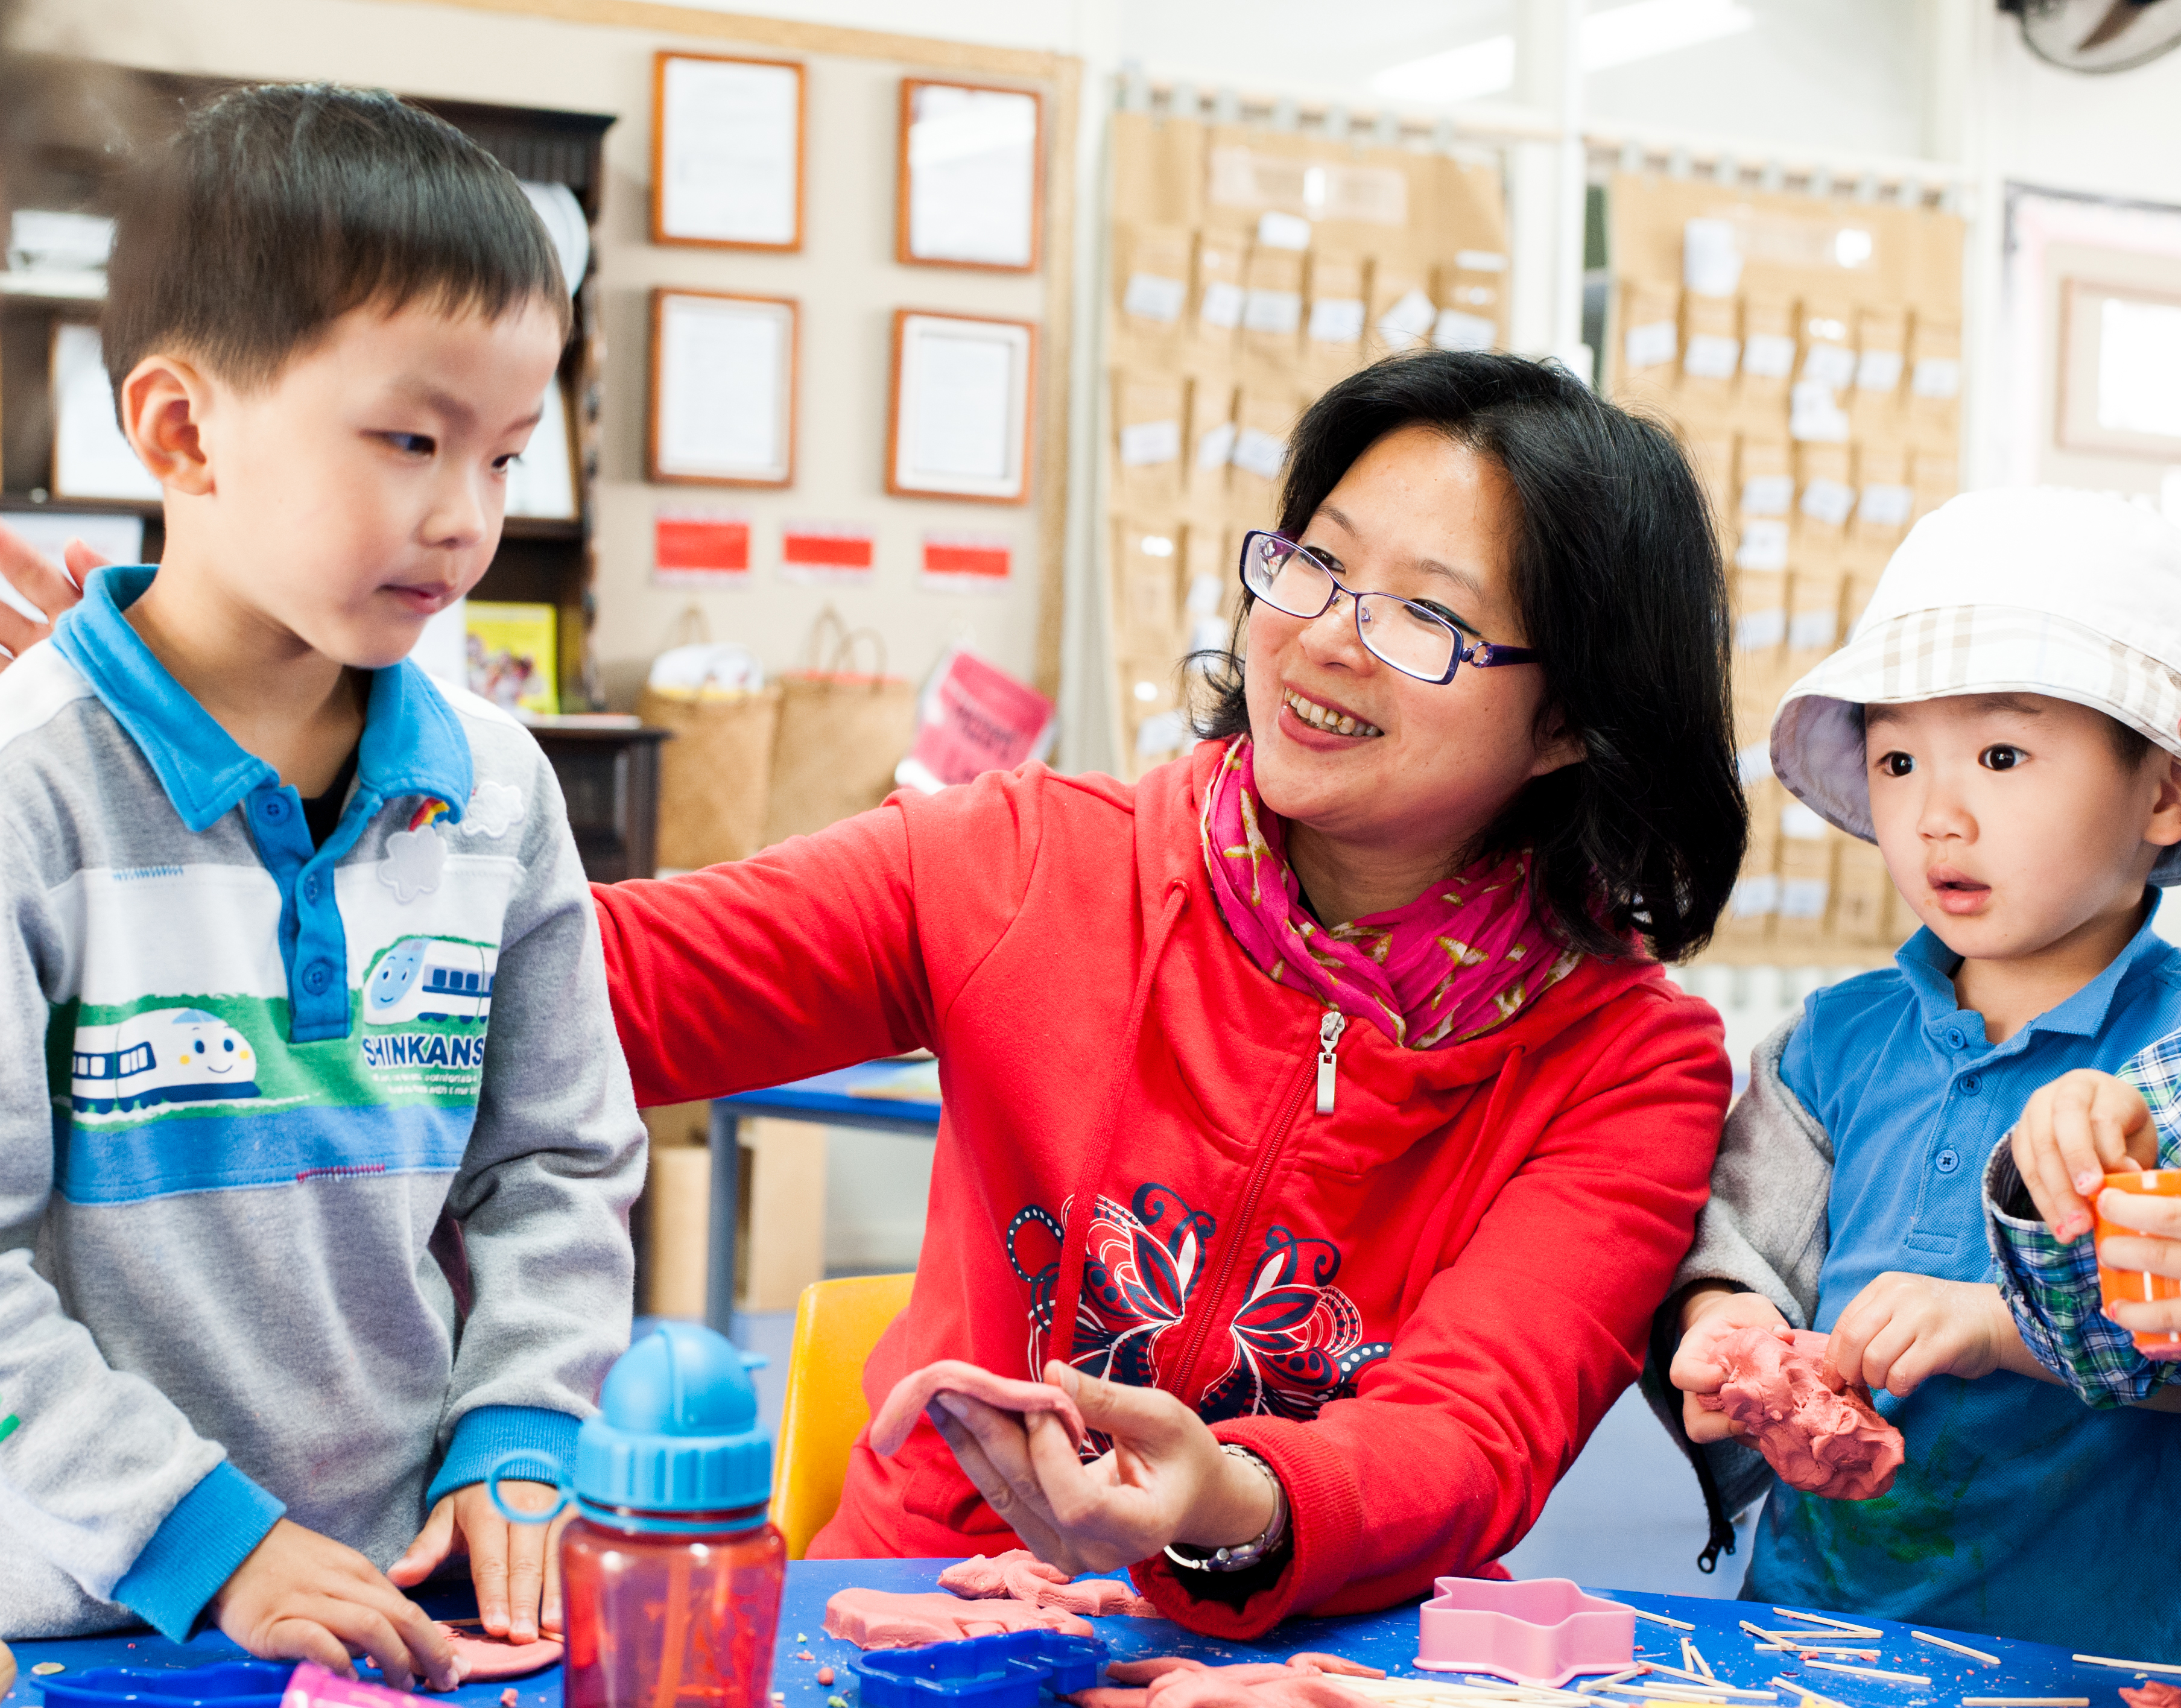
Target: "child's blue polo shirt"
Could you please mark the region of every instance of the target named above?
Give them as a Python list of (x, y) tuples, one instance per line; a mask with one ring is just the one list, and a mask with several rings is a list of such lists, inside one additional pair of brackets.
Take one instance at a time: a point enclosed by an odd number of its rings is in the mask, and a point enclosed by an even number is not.
[[(2167, 1573), (2145, 1569), (2155, 1539), (2181, 1534), (2181, 1415), (2090, 1409), (2068, 1390), (2002, 1371), (1976, 1381), (1936, 1376), (1905, 1400), (1879, 1393), (1878, 1407), (1905, 1434), (1907, 1461), (1888, 1494), (1864, 1502), (1825, 1500), (1774, 1484), (1742, 1595), (1785, 1605), (1860, 1611), (2145, 1658), (2181, 1659), (2181, 1604)], [(2181, 951), (2154, 934), (2148, 920), (2099, 978), (1998, 1045), (1987, 1042), (1982, 1015), (1958, 1007), (1951, 979), (1961, 963), (1930, 930), (1920, 931), (1897, 954), (1897, 968), (1846, 981), (1811, 996), (1781, 1061), (1781, 1078), (1830, 1135), (1836, 1154), (1829, 1202), (1830, 1240), (1814, 1327), (1829, 1332), (1858, 1291), (1885, 1271), (1908, 1271), (1961, 1282), (1994, 1282), (1980, 1203), (1983, 1163), (2038, 1088), (2075, 1068), (2119, 1069), (2143, 1047), (2181, 1028)]]

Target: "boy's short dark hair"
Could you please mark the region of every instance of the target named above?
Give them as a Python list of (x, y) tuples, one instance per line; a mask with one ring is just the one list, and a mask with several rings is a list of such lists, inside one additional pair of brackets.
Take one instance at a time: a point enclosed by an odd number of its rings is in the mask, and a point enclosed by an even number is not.
[(571, 327), (568, 292), (545, 227), (511, 172), (450, 124), (385, 92), (312, 83), (235, 89), (189, 114), (179, 133), (125, 174), (122, 185), (102, 324), (103, 353), (115, 390), (144, 357), (163, 344), (176, 346), (231, 384), (250, 389), (267, 384), (342, 313), (370, 301), (392, 312), (420, 299), (453, 314), (472, 310), (493, 319), (540, 299)]

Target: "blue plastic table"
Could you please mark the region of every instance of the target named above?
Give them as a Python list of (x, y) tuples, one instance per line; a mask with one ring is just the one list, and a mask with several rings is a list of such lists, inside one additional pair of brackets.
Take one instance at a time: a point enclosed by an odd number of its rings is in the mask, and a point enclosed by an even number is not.
[[(2143, 1682), (2131, 1672), (2076, 1665), (2062, 1649), (1938, 1630), (2002, 1658), (1996, 1668), (1910, 1639), (1908, 1627), (1849, 1613), (1840, 1616), (1884, 1629), (1882, 1639), (1839, 1639), (1881, 1650), (1879, 1667), (1930, 1677), (1930, 1689), (1795, 1668), (1796, 1680), (1847, 1708), (1922, 1708), (1974, 1696), (2087, 1696), (2092, 1708), (2123, 1708), (2116, 1687)], [(839, 1589), (853, 1585), (905, 1591), (931, 1590), (942, 1561), (813, 1561), (790, 1566), (772, 1682), (789, 1708), (824, 1708), (826, 1697), (842, 1694), (854, 1708), (853, 1645), (827, 1638), (821, 1628), (825, 1600)], [(1300, 1650), (1332, 1651), (1398, 1673), (1414, 1674), (1416, 1616), (1413, 1605), (1377, 1614), (1289, 1622), (1257, 1643), (1217, 1642), (1189, 1633), (1165, 1621), (1118, 1617), (1096, 1622), (1115, 1658), (1178, 1653), (1218, 1662), (1284, 1657)], [(1791, 1623), (1760, 1604), (1597, 1589), (1637, 1609), (1662, 1612), (1694, 1624), (1692, 1638), (1722, 1681), (1759, 1689), (1791, 1670), (1781, 1663), (1793, 1657), (1757, 1653), (1738, 1620), (1776, 1628)], [(27, 1708), (42, 1700), (32, 1665), (54, 1660), (73, 1671), (99, 1665), (202, 1667), (240, 1653), (216, 1633), (179, 1646), (145, 1632), (93, 1639), (16, 1644), (21, 1677), (0, 1708)], [(1638, 1619), (1638, 1655), (1679, 1665), (1681, 1632)], [(558, 1668), (517, 1683), (521, 1708), (561, 1708)], [(498, 1708), (503, 1684), (467, 1685), (446, 1700), (467, 1708)], [(465, 1617), (474, 1611), (465, 1596), (427, 1597), (425, 1605), (439, 1617)], [(837, 1677), (831, 1688), (815, 1683), (819, 1667), (832, 1666)]]
[(776, 1087), (714, 1100), (710, 1125), (711, 1193), (707, 1274), (707, 1324), (722, 1334), (732, 1334), (739, 1186), (738, 1122), (746, 1116), (764, 1116), (894, 1132), (929, 1139), (936, 1136), (941, 1106), (939, 1099), (858, 1095), (855, 1088), (899, 1074), (903, 1063), (885, 1059), (853, 1066)]

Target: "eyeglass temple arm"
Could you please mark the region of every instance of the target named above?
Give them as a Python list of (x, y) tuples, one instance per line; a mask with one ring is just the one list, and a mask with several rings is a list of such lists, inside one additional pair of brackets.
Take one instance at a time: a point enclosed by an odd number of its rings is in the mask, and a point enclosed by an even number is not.
[(1539, 649), (1478, 642), (1463, 649), (1460, 655), (1462, 662), (1476, 668), (1485, 668), (1541, 661), (1543, 655)]

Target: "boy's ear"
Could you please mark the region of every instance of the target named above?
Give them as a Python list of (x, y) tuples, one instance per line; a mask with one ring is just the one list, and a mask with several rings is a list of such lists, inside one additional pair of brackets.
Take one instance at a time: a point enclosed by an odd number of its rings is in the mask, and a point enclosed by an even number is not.
[(162, 487), (190, 496), (206, 496), (213, 490), (213, 475), (202, 428), (212, 401), (211, 388), (204, 372), (185, 358), (157, 351), (141, 361), (123, 382), (119, 398), (120, 422), (134, 451)]
[(2181, 843), (2181, 760), (2156, 747), (2153, 752), (2164, 762), (2160, 772), (2159, 788), (2144, 835), (2145, 841), (2157, 847), (2171, 847)]

